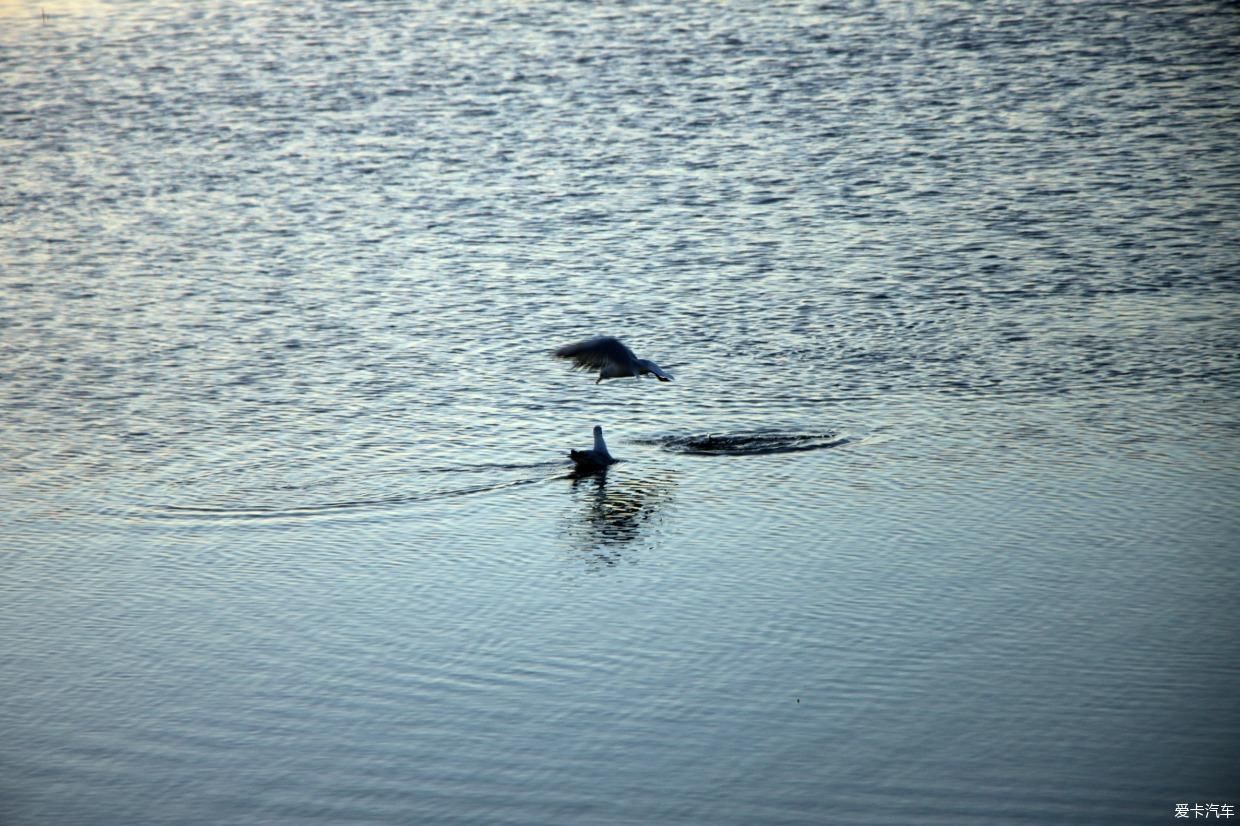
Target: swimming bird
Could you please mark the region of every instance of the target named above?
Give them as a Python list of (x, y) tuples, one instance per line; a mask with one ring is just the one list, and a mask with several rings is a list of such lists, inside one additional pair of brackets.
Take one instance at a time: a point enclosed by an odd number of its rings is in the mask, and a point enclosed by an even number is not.
[(587, 370), (597, 368), (599, 372), (596, 384), (605, 379), (632, 376), (639, 378), (646, 373), (654, 374), (660, 381), (672, 381), (673, 377), (652, 361), (638, 358), (629, 348), (616, 338), (608, 336), (601, 336), (581, 341), (561, 347), (554, 352), (555, 357), (573, 360), (575, 369)]
[(600, 470), (617, 461), (610, 453), (604, 440), (601, 426), (596, 425), (593, 429), (594, 445), (593, 449), (584, 451), (570, 450), (569, 455), (575, 464), (577, 472), (592, 472)]

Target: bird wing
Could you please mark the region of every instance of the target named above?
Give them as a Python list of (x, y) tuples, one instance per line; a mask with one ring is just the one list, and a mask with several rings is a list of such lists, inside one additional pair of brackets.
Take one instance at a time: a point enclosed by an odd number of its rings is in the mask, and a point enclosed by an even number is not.
[(552, 354), (557, 358), (571, 359), (577, 369), (601, 369), (609, 365), (622, 366), (630, 365), (637, 360), (634, 355), (624, 344), (614, 337), (604, 336), (581, 341), (561, 347)]

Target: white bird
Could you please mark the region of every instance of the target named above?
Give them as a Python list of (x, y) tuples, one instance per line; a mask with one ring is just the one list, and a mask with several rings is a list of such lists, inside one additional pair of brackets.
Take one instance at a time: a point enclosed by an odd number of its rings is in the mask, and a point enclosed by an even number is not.
[(570, 450), (569, 455), (576, 466), (576, 470), (580, 472), (593, 472), (604, 468), (617, 461), (610, 453), (604, 440), (601, 426), (596, 425), (593, 429), (594, 443), (593, 449), (584, 451)]
[(603, 336), (581, 341), (561, 347), (554, 352), (555, 357), (573, 360), (575, 370), (599, 369), (599, 375), (596, 384), (605, 379), (632, 376), (639, 378), (646, 373), (652, 373), (662, 382), (672, 381), (673, 377), (651, 361), (639, 358), (625, 345), (615, 337)]

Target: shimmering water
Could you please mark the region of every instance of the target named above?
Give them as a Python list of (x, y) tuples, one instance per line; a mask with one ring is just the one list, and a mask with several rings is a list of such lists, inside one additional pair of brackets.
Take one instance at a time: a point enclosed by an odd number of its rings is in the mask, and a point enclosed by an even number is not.
[[(1183, 802), (1240, 804), (1238, 459), (1240, 442), (1240, 13), (1224, 3), (446, 3), (4, 2), (0, 2), (0, 821), (7, 824), (395, 824), (1164, 823)], [(677, 379), (595, 383), (548, 356), (555, 347), (592, 334), (618, 334)], [(597, 422), (621, 461), (604, 476), (571, 480), (567, 449), (588, 447)]]

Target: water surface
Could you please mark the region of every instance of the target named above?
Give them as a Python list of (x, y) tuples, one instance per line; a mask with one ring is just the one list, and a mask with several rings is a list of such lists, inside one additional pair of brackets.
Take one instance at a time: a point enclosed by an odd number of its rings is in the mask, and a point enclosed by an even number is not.
[[(7, 824), (1164, 823), (1180, 803), (1240, 803), (1237, 562), (1240, 216), (1240, 17), (1227, 4), (752, 4), (622, 5), (344, 2), (295, 8), (262, 2), (30, 3), (0, 2), (0, 502), (0, 818)], [(549, 357), (555, 347), (594, 334), (617, 334), (677, 380), (594, 382)], [(588, 446), (596, 423), (621, 461), (604, 476), (572, 480), (566, 451)]]

